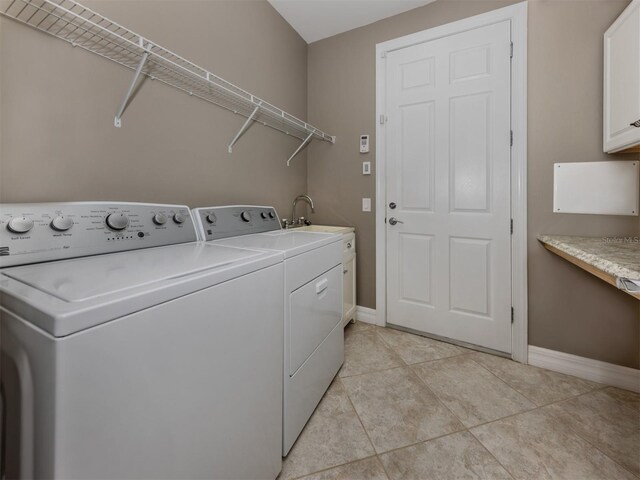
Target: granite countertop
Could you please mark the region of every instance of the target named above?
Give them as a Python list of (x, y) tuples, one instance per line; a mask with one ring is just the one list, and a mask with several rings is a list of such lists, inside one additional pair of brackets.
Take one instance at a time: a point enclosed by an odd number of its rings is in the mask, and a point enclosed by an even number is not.
[(538, 240), (584, 262), (589, 265), (618, 279), (640, 280), (640, 237), (592, 237), (545, 235), (538, 235)]

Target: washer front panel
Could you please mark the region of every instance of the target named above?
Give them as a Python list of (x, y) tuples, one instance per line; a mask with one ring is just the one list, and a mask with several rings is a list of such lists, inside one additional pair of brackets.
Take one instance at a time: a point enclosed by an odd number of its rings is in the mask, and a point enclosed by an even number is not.
[(9, 266), (131, 250), (197, 241), (195, 228), (188, 207), (183, 205), (106, 202), (74, 202), (69, 203), (13, 204), (0, 204), (0, 268)]
[(202, 239), (208, 241), (237, 236), (281, 230), (280, 223), (275, 208), (269, 207), (240, 205), (236, 206), (207, 207), (194, 209), (194, 213)]

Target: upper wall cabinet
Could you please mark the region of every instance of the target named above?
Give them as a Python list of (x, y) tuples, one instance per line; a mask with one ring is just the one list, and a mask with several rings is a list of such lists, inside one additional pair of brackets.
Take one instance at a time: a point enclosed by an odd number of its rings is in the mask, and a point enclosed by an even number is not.
[(640, 152), (640, 0), (633, 0), (605, 33), (604, 40), (604, 151), (608, 153), (619, 152)]

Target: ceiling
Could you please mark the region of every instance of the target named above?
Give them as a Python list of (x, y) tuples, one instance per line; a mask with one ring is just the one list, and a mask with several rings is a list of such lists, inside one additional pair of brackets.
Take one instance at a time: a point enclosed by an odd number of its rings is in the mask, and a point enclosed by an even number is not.
[(369, 24), (388, 17), (431, 3), (436, 0), (267, 0), (300, 35), (308, 44), (343, 32)]

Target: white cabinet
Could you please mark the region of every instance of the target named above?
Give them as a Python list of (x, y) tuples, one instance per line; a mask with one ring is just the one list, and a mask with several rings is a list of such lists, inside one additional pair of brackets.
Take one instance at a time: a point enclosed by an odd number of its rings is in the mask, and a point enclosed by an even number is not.
[(621, 151), (634, 152), (640, 152), (640, 0), (633, 0), (605, 33), (604, 38), (604, 151), (609, 153)]
[(355, 234), (351, 232), (343, 234), (343, 323), (345, 326), (350, 320), (355, 319), (356, 311), (356, 245)]

